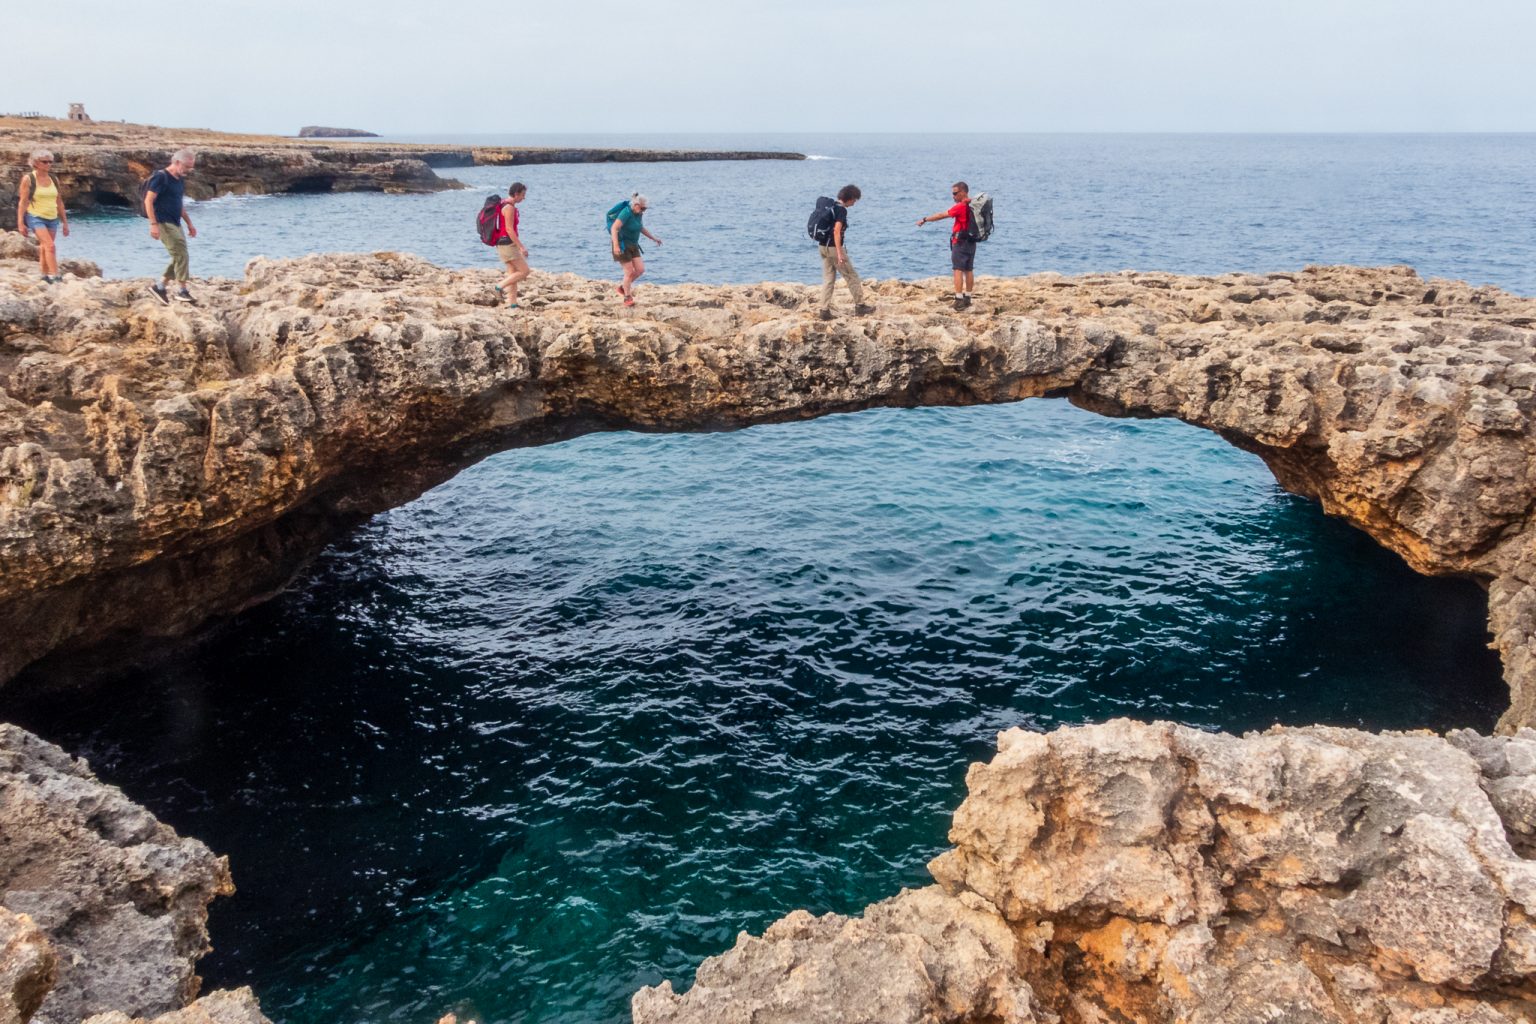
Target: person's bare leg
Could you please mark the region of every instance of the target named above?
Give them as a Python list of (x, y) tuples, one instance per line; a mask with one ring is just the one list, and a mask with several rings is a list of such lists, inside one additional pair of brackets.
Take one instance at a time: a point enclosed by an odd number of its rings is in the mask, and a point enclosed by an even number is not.
[(968, 295), (972, 293), (974, 288), (974, 275), (973, 271), (965, 271), (963, 274), (964, 293)]
[(964, 272), (958, 269), (953, 271), (954, 290), (956, 295), (961, 295), (964, 291)]
[(624, 264), (625, 273), (624, 284), (625, 296), (632, 300), (634, 296), (635, 283), (646, 272), (642, 257), (637, 257)]
[(504, 265), (508, 268), (508, 273), (504, 279), (501, 286), (509, 304), (516, 304), (519, 300), (518, 284), (531, 275), (531, 270), (525, 260), (520, 259)]
[(35, 232), (39, 247), (39, 258), (42, 275), (53, 275), (57, 273), (57, 263), (55, 243), (53, 231), (46, 227), (38, 227)]

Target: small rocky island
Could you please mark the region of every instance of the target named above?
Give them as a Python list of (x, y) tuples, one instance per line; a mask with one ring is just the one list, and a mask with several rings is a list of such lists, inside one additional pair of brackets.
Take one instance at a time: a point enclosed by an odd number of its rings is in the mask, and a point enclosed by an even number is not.
[(358, 129), (317, 126), (303, 126), (298, 133), (298, 138), (375, 138), (380, 136), (376, 133)]
[[(242, 281), (209, 281), (197, 309), (159, 306), (134, 282), (106, 282), (78, 263), (64, 284), (42, 287), (19, 238), (0, 239), (0, 680), (46, 685), (53, 668), (119, 660), (272, 596), (326, 543), (495, 451), (608, 429), (715, 430), (882, 406), (961, 405), (1053, 395), (1106, 415), (1181, 418), (1262, 457), (1280, 483), (1361, 529), (1421, 572), (1467, 576), (1489, 590), (1489, 625), (1512, 695), (1497, 735), (1362, 732), (1313, 726), (1231, 737), (1164, 723), (1123, 722), (1001, 736), (992, 762), (973, 766), (930, 887), (896, 894), (854, 918), (796, 912), (703, 964), (686, 993), (663, 984), (635, 994), (636, 1024), (768, 1021), (977, 1024), (983, 1022), (1529, 1024), (1536, 1004), (1536, 348), (1536, 301), (1455, 281), (1423, 280), (1409, 268), (1314, 267), (1269, 275), (1108, 274), (984, 280), (974, 310), (958, 314), (933, 303), (943, 281), (873, 284), (874, 316), (821, 322), (811, 286), (655, 286), (633, 311), (615, 304), (609, 283), (536, 273), (520, 315), (496, 307), (490, 270), (453, 271), (395, 253), (251, 261)], [(157, 1016), (164, 1024), (261, 1022), (252, 992), (200, 993), (194, 966), (206, 947), (206, 908), (241, 872), (96, 781), (86, 765), (17, 728), (0, 728), (0, 1021), (113, 1024)]]

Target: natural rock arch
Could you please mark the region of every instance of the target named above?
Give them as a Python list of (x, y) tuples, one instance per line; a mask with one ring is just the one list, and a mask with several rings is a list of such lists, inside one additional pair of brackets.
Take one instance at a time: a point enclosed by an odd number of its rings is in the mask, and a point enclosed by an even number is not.
[(986, 281), (978, 307), (960, 316), (935, 305), (936, 286), (888, 281), (874, 289), (878, 315), (826, 323), (812, 318), (811, 290), (795, 285), (648, 288), (643, 307), (619, 310), (607, 284), (568, 276), (535, 278), (537, 299), (519, 316), (495, 308), (490, 271), (449, 271), (408, 256), (378, 255), (252, 261), (244, 282), (215, 282), (198, 309), (158, 307), (129, 282), (43, 290), (14, 270), (0, 269), (0, 375), (0, 633), (20, 639), (0, 653), (0, 679), (45, 656), (151, 635), (177, 635), (271, 595), (324, 543), (363, 517), (402, 503), (492, 452), (602, 429), (717, 430), (872, 407), (999, 402), (1055, 393), (1105, 415), (1182, 418), (1260, 456), (1285, 488), (1317, 499), (1425, 572), (1475, 577), (1490, 588), (1489, 618), (1513, 698), (1503, 726), (1536, 723), (1536, 589), (1528, 521), (1532, 505), (1536, 302), (1454, 282), (1425, 282), (1408, 269), (1311, 268), (1299, 273), (1197, 277), (1133, 273)]

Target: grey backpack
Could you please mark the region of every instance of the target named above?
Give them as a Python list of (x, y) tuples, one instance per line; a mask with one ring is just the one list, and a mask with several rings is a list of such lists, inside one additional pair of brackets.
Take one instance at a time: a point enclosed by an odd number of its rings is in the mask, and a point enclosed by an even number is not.
[(976, 241), (987, 241), (993, 230), (993, 202), (990, 196), (985, 192), (978, 194), (969, 200), (970, 216), (969, 234)]

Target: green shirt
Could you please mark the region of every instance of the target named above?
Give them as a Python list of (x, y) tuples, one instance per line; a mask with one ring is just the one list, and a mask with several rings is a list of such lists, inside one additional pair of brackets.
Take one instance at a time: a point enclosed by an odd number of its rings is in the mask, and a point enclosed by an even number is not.
[(637, 247), (640, 239), (643, 226), (643, 213), (637, 213), (631, 208), (624, 208), (615, 220), (619, 225), (618, 241), (621, 251), (630, 247)]

